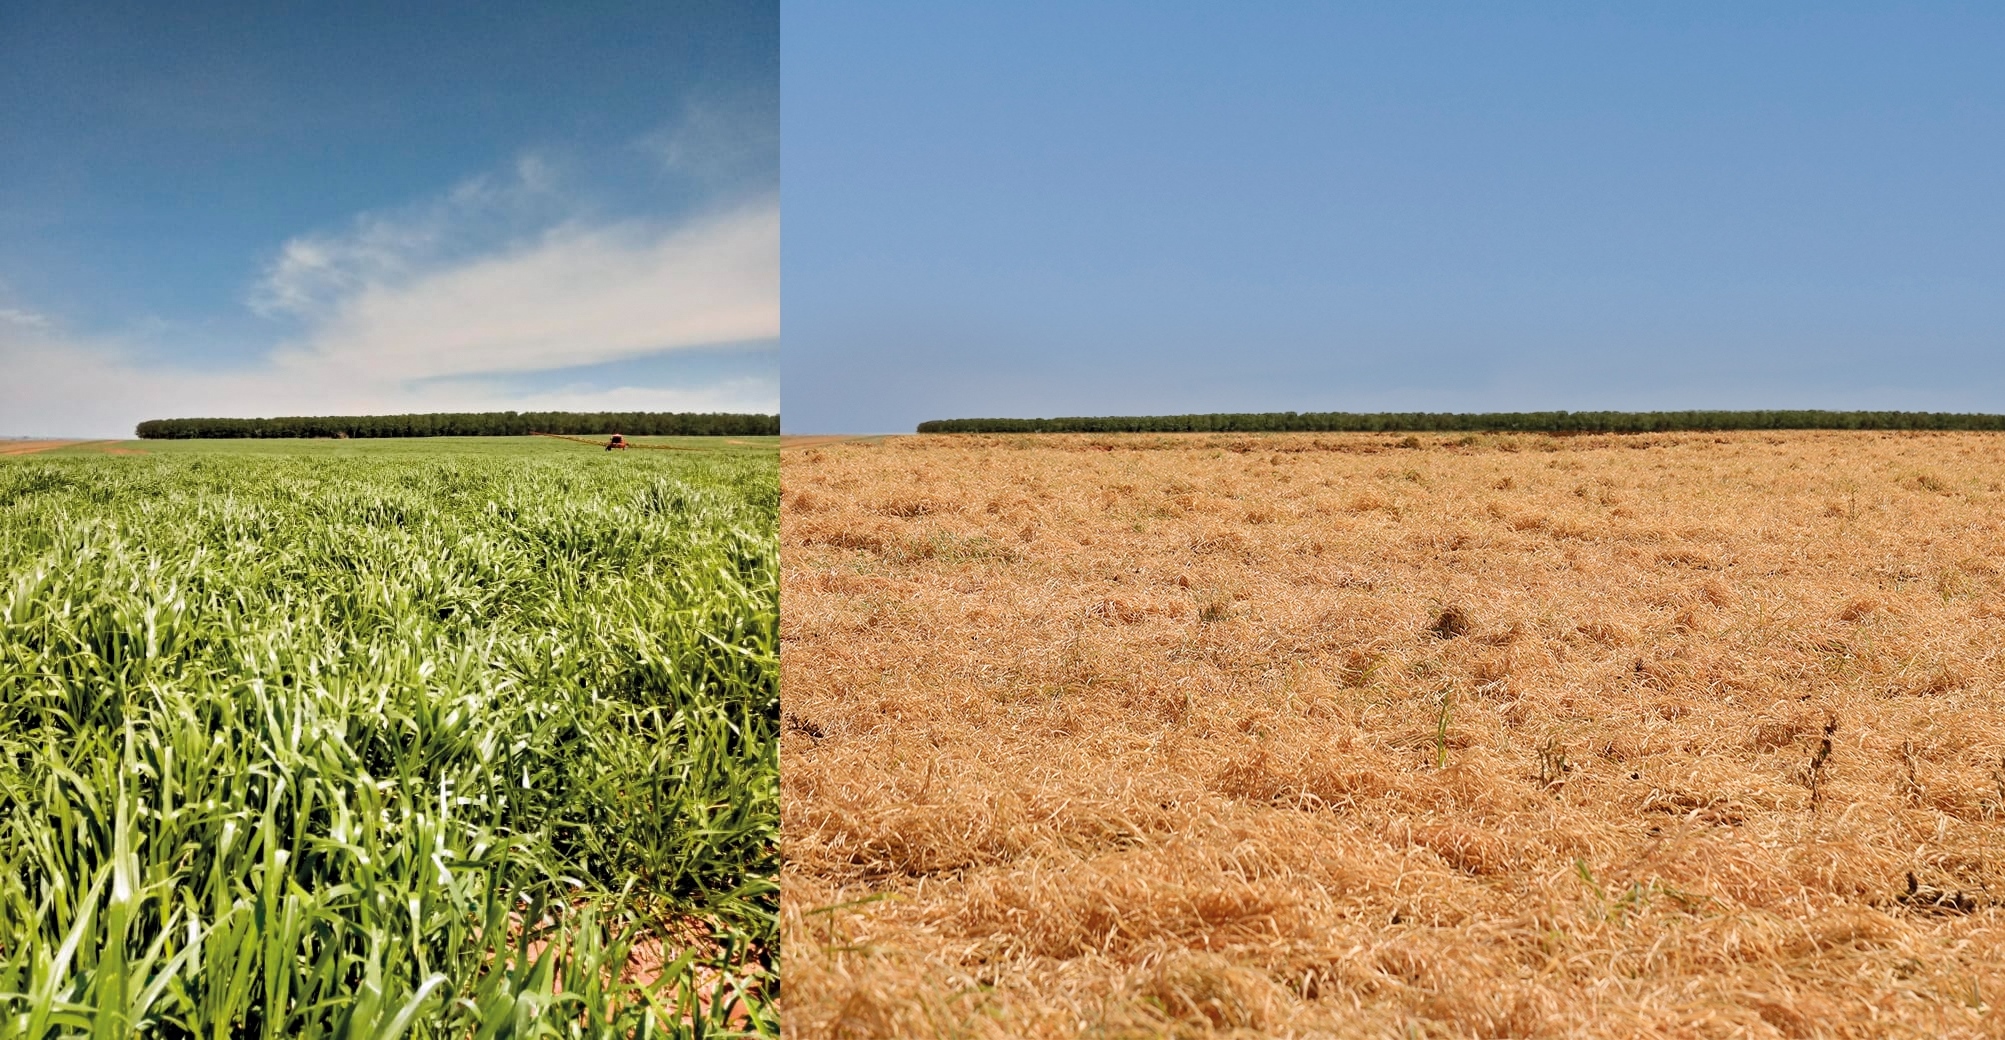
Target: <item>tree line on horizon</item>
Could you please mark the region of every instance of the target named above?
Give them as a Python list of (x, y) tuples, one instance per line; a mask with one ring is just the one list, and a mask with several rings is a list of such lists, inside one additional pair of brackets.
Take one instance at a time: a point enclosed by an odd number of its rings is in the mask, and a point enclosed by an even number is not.
[(640, 436), (746, 436), (777, 435), (780, 431), (779, 415), (730, 413), (633, 412), (506, 412), (254, 418), (185, 418), (148, 420), (137, 424), (136, 435), (142, 439), (319, 438), (371, 438), (453, 436), (517, 436), (539, 433), (578, 435), (620, 434)]
[(1575, 412), (1409, 413), (1286, 412), (1042, 418), (975, 418), (925, 421), (917, 426), (918, 433), (1159, 433), (1182, 432), (1386, 432), (1641, 433), (1746, 430), (1936, 430), (2005, 431), (2005, 414), (1803, 410), (1693, 410), (1646, 412), (1604, 411)]

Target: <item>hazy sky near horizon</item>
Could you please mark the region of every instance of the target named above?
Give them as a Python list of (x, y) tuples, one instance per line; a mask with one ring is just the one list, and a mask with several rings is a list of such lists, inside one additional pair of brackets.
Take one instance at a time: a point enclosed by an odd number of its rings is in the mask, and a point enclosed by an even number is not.
[(1039, 3), (973, 6), (897, 0), (790, 0), (783, 9), (785, 428), (791, 432), (890, 432), (928, 418), (1290, 410), (1459, 410), (1828, 407), (2005, 412), (2005, 7), (1973, 3), (1403, 4)]
[(21, 0), (0, 6), (0, 435), (128, 436), (140, 418), (503, 409), (774, 410), (779, 406), (779, 14), (777, 1), (272, 5)]

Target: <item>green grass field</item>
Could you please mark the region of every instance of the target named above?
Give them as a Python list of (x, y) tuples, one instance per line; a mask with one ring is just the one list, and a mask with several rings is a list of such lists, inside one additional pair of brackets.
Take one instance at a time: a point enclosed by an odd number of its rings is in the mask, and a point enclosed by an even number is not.
[(777, 438), (651, 439), (705, 450), (604, 452), (551, 438), (472, 438), (389, 441), (100, 442), (0, 460), (0, 1036), (484, 1037), (774, 1034), (777, 805)]

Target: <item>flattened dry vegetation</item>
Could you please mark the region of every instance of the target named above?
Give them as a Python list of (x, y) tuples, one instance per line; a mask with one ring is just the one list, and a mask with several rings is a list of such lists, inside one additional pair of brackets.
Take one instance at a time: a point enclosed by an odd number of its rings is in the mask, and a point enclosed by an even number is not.
[(783, 940), (788, 1036), (2005, 1036), (2005, 719), (1999, 712), (2005, 598), (2005, 440), (1982, 434), (1797, 433), (1563, 438), (1348, 435), (917, 437), (783, 451)]

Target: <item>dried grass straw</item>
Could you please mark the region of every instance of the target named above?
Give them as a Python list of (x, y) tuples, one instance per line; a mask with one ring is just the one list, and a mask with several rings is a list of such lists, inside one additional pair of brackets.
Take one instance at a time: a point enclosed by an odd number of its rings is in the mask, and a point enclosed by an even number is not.
[(2005, 442), (1994, 435), (1816, 433), (1559, 438), (1334, 435), (926, 437), (796, 448), (783, 453), (783, 1011), (789, 1037), (952, 1036), (1876, 1037), (2005, 1035), (2005, 718), (1999, 714), (2005, 622)]

